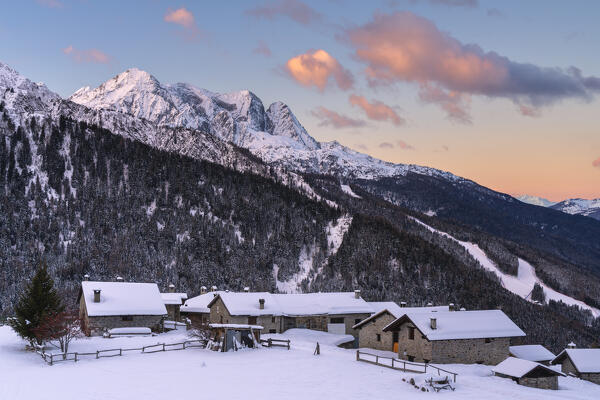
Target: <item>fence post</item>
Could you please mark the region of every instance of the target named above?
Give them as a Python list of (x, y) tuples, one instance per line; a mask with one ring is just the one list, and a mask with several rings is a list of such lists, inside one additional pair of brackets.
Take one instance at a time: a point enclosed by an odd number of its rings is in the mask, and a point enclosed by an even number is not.
[(359, 350), (357, 350), (356, 353), (356, 360), (359, 361)]
[(287, 343), (288, 350), (290, 350), (290, 340), (288, 340)]
[(403, 362), (403, 371), (406, 372), (406, 362)]
[(78, 360), (77, 356), (78, 354), (76, 351), (74, 354), (74, 361), (77, 362)]
[(99, 359), (99, 350), (97, 350), (96, 355), (96, 359)]
[(119, 349), (120, 351), (119, 355), (122, 356), (122, 348)]
[(163, 343), (163, 346), (162, 351), (165, 351), (165, 343)]
[(52, 367), (53, 363), (53, 354), (50, 354), (50, 364)]
[(378, 359), (379, 361), (379, 357), (380, 356), (376, 355), (376, 362), (377, 366), (379, 363)]
[(391, 360), (391, 367), (394, 368), (394, 363), (395, 359), (393, 357)]

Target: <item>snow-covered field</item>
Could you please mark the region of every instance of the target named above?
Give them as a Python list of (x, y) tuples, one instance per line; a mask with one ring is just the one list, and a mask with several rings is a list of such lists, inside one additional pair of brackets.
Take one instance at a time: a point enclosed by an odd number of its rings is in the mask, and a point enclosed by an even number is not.
[[(551, 391), (522, 387), (509, 380), (491, 376), (491, 368), (484, 366), (449, 365), (445, 367), (460, 374), (455, 392), (422, 393), (403, 381), (414, 377), (418, 383), (423, 381), (424, 375), (406, 373), (355, 361), (355, 352), (331, 346), (339, 339), (338, 335), (294, 329), (276, 337), (292, 339), (292, 350), (278, 348), (240, 351), (235, 353), (220, 353), (199, 349), (149, 354), (131, 354), (121, 357), (66, 362), (50, 366), (45, 364), (38, 355), (24, 350), (25, 343), (4, 325), (0, 330), (0, 399), (122, 400), (180, 398), (267, 399), (367, 399), (428, 398), (439, 396), (450, 399), (600, 399), (600, 386), (573, 378), (559, 378), (560, 391)], [(181, 333), (171, 333), (152, 337), (123, 338), (113, 339), (93, 338), (80, 340), (72, 346), (78, 351), (119, 347), (134, 347), (161, 342), (177, 342), (184, 338)], [(313, 355), (316, 340), (321, 344), (321, 356)]]

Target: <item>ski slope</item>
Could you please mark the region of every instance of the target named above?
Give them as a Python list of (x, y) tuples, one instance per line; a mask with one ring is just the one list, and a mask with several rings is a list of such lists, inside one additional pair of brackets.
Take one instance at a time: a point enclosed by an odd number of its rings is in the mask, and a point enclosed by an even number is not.
[(446, 233), (433, 228), (419, 220), (411, 217), (416, 222), (422, 225), (431, 231), (451, 239), (457, 242), (461, 245), (481, 264), (483, 268), (492, 272), (501, 280), (503, 287), (515, 294), (525, 299), (530, 300), (529, 296), (532, 291), (535, 284), (537, 283), (543, 288), (546, 304), (549, 300), (560, 301), (569, 305), (575, 305), (584, 310), (589, 310), (596, 318), (600, 316), (600, 310), (581, 301), (561, 293), (549, 287), (538, 278), (535, 272), (535, 268), (526, 261), (520, 258), (518, 260), (518, 272), (517, 276), (507, 274), (500, 270), (497, 266), (478, 245), (470, 242), (461, 241)]

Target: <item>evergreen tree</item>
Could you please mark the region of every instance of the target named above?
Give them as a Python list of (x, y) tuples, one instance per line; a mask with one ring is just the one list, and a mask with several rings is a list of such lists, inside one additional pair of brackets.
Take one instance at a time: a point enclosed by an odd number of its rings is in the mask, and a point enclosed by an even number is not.
[(32, 343), (42, 344), (43, 339), (36, 334), (36, 330), (42, 321), (47, 317), (64, 311), (64, 306), (54, 287), (54, 283), (48, 272), (45, 264), (40, 264), (34, 276), (21, 296), (18, 303), (15, 307), (15, 318), (11, 320), (11, 325), (18, 335)]

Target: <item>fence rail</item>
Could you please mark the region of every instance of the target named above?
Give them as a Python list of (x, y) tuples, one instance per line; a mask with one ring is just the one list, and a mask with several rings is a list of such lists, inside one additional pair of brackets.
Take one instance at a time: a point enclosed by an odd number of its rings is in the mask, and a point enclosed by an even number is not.
[(260, 342), (262, 346), (269, 347), (282, 347), (286, 348), (290, 351), (290, 340), (274, 339), (268, 338), (270, 339), (261, 339)]
[(144, 346), (139, 348), (113, 349), (98, 350), (94, 352), (79, 352), (57, 353), (47, 353), (41, 350), (36, 350), (36, 353), (40, 355), (43, 360), (50, 365), (53, 365), (58, 362), (69, 361), (77, 362), (83, 357), (92, 357), (96, 359), (120, 356), (123, 356), (127, 352), (154, 353), (159, 352), (183, 350), (191, 348), (205, 348), (207, 341), (200, 339), (195, 339), (177, 343), (160, 343), (153, 345)]
[(441, 376), (443, 372), (452, 376), (454, 383), (456, 381), (458, 374), (441, 368), (431, 364), (423, 363), (416, 363), (395, 358), (382, 356), (357, 350), (356, 353), (356, 360), (401, 371), (405, 372), (420, 373), (426, 373), (430, 370), (437, 371), (438, 375)]

